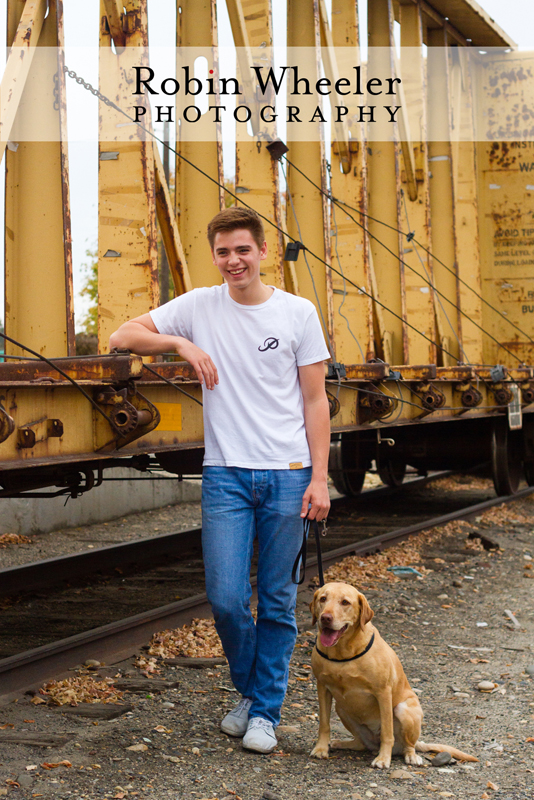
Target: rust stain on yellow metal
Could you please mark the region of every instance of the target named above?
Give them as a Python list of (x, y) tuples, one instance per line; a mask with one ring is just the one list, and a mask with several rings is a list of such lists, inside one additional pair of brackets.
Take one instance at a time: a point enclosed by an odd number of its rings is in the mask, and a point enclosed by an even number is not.
[[(121, 218), (135, 225), (99, 224), (98, 269), (99, 320), (98, 332), (100, 352), (107, 352), (110, 335), (122, 322), (145, 313), (158, 304), (159, 295), (156, 240), (153, 142), (144, 140), (143, 132), (132, 123), (129, 143), (123, 143), (123, 134), (124, 116), (101, 102), (100, 112), (99, 209), (99, 216), (107, 221)], [(123, 68), (129, 65), (128, 48), (148, 48), (146, 0), (128, 0), (124, 6), (133, 23), (133, 31), (126, 35), (126, 47), (114, 54), (111, 49), (111, 38), (107, 25), (100, 25), (100, 86), (103, 94), (124, 101), (125, 106), (130, 105), (132, 88), (126, 79)], [(102, 154), (110, 151), (119, 152), (117, 159), (102, 160)], [(107, 12), (102, 0), (100, 11), (101, 20)], [(129, 292), (132, 284), (139, 288), (133, 293)], [(148, 111), (145, 119), (150, 120)]]
[[(6, 263), (5, 282), (6, 294), (5, 333), (43, 355), (56, 356), (72, 354), (74, 346), (72, 295), (72, 267), (66, 135), (65, 90), (63, 73), (58, 78), (58, 110), (54, 110), (54, 74), (62, 67), (55, 48), (62, 44), (61, 3), (51, 2), (48, 16), (43, 20), (37, 47), (33, 37), (40, 28), (27, 28), (28, 19), (20, 21), (17, 35), (27, 29), (31, 32), (31, 49), (23, 58), (27, 64), (36, 53), (25, 83), (22, 73), (18, 75), (19, 87), (24, 88), (13, 135), (20, 124), (22, 130), (28, 130), (32, 120), (39, 119), (57, 141), (22, 141), (6, 152), (6, 227), (7, 231), (5, 255)], [(9, 3), (8, 38), (16, 30), (20, 13), (20, 4)], [(25, 12), (31, 9), (42, 16), (46, 4), (26, 3)], [(18, 347), (6, 342), (6, 353), (13, 355), (25, 354)]]
[[(495, 338), (526, 363), (532, 363), (533, 345), (529, 338), (508, 323), (513, 322), (534, 340), (534, 142), (512, 142), (477, 143), (478, 198), (480, 230), (480, 256), (482, 267), (482, 293), (485, 299), (503, 313), (506, 318), (499, 317), (486, 305), (482, 305), (482, 324)], [(479, 125), (490, 132), (498, 126), (497, 120), (503, 116), (512, 131), (527, 126), (534, 127), (531, 110), (534, 106), (534, 65), (530, 54), (518, 52), (484, 56), (486, 68), (480, 72), (478, 92), (485, 100), (479, 109)], [(483, 337), (483, 363), (498, 362), (513, 366), (518, 363), (487, 337)], [(516, 114), (518, 109), (526, 109), (524, 117)]]
[(123, 4), (122, 0), (103, 0), (105, 11), (107, 17), (110, 34), (116, 47), (120, 47), (125, 45), (126, 41), (123, 28)]

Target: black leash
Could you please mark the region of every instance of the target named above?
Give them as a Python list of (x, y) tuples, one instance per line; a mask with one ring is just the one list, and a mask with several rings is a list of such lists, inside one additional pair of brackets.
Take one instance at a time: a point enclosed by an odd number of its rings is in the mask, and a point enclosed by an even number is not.
[[(310, 525), (314, 525), (313, 526), (316, 543), (319, 578), (319, 585), (323, 586), (325, 582), (324, 579), (320, 538), (320, 534), (317, 520), (310, 520), (306, 517), (303, 521), (303, 541), (294, 563), (292, 571), (292, 582), (298, 585), (302, 584), (305, 578), (307, 549), (307, 541)], [(323, 525), (323, 535), (326, 535), (326, 523), (324, 520)]]

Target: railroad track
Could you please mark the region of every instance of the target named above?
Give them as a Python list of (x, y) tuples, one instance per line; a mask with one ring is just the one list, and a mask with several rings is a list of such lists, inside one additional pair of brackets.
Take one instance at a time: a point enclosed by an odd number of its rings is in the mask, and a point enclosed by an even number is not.
[[(27, 593), (0, 612), (0, 696), (5, 697), (57, 676), (89, 658), (112, 663), (129, 657), (148, 641), (155, 631), (187, 624), (194, 617), (210, 616), (210, 608), (204, 593), (199, 528), (193, 530), (138, 540), (97, 550), (0, 571), (0, 594), (8, 595), (24, 586)], [(509, 497), (481, 497), (485, 492), (441, 492), (424, 490), (430, 479), (416, 479), (404, 485), (402, 492), (388, 489), (372, 490), (352, 499), (341, 498), (333, 503), (329, 535), (323, 541), (323, 560), (326, 566), (350, 554), (366, 555), (394, 544), (424, 529), (436, 527), (452, 520), (475, 516), (491, 506), (521, 498), (534, 491), (531, 487)], [(305, 579), (310, 580), (316, 573), (317, 558), (311, 540)], [(145, 564), (150, 552), (151, 567), (139, 573), (139, 563)], [(50, 583), (61, 584), (54, 593)], [(383, 512), (386, 499), (389, 513)], [(175, 598), (178, 585), (181, 599)], [(67, 577), (72, 585), (63, 585)]]

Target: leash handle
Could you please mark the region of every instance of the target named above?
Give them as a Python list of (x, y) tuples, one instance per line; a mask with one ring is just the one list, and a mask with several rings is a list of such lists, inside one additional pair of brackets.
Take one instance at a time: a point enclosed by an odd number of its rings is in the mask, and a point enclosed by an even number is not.
[(300, 586), (304, 581), (305, 577), (307, 553), (307, 541), (310, 525), (313, 525), (316, 544), (318, 564), (319, 580), (319, 585), (323, 586), (325, 582), (324, 580), (321, 545), (320, 538), (319, 527), (316, 519), (310, 520), (306, 517), (303, 521), (303, 541), (294, 563), (292, 571), (292, 582)]

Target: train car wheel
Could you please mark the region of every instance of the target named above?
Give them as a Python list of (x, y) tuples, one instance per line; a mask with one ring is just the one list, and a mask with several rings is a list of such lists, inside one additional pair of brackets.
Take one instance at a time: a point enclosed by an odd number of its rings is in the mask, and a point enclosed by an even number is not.
[(365, 478), (366, 471), (358, 468), (357, 460), (354, 454), (354, 442), (346, 440), (341, 437), (332, 441), (330, 445), (329, 468), (329, 474), (337, 491), (347, 496), (355, 496), (360, 494)]
[(406, 463), (402, 461), (388, 460), (381, 463), (378, 469), (378, 473), (383, 483), (390, 487), (399, 487), (403, 482), (406, 471)]
[(523, 438), (524, 473), (526, 481), (529, 486), (534, 486), (534, 414), (528, 414), (523, 417), (523, 426), (522, 430)]
[(494, 485), (497, 495), (511, 495), (517, 492), (522, 474), (522, 431), (511, 431), (508, 427), (506, 420), (499, 419), (494, 421), (491, 444), (491, 454), (492, 474)]

